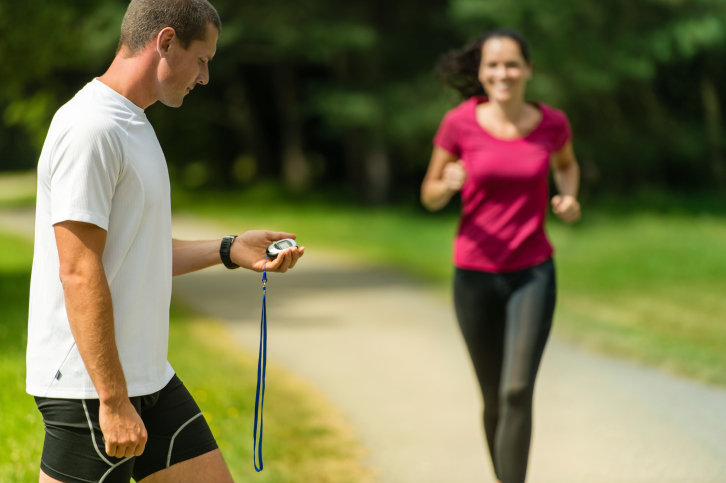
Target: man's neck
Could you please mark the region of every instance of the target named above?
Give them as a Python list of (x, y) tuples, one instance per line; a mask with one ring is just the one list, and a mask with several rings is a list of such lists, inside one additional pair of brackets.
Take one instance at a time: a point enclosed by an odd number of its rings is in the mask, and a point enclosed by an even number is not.
[(126, 57), (123, 51), (117, 54), (108, 70), (97, 79), (142, 109), (145, 109), (156, 102), (159, 98), (156, 94), (156, 64), (154, 52), (146, 50), (132, 57)]

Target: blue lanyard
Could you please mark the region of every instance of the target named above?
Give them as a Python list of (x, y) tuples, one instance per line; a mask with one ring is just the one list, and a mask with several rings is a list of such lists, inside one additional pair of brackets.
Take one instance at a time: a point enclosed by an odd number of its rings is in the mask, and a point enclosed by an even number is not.
[[(253, 440), (253, 460), (256, 471), (259, 472), (263, 470), (262, 447), (263, 425), (263, 415), (267, 351), (267, 325), (266, 302), (266, 285), (267, 281), (266, 272), (267, 257), (263, 266), (263, 276), (262, 278), (263, 288), (260, 345), (258, 361), (257, 380), (255, 407), (255, 414)], [(259, 424), (260, 428), (259, 439), (259, 447), (257, 441), (258, 408), (259, 410)], [(262, 389), (260, 392), (260, 382), (262, 382)], [(259, 468), (256, 464), (259, 458)]]

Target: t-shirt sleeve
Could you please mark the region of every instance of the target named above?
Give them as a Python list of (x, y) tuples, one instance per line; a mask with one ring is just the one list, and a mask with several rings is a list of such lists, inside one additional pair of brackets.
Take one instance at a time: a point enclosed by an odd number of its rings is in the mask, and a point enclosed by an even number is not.
[(68, 220), (91, 223), (107, 231), (113, 195), (123, 167), (123, 151), (120, 132), (102, 123), (94, 123), (89, 120), (76, 124), (59, 138), (51, 155), (50, 180), (51, 225)]
[(572, 137), (571, 127), (568, 118), (564, 112), (557, 110), (556, 109), (555, 114), (558, 128), (554, 137), (553, 152), (560, 151)]
[(461, 152), (459, 141), (458, 131), (456, 127), (454, 112), (450, 111), (445, 115), (433, 140), (433, 144), (440, 147), (453, 154), (460, 156)]

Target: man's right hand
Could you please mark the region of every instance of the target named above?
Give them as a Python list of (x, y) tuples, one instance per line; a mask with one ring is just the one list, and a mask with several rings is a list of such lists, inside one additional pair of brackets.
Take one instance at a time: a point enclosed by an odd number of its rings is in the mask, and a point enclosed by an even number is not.
[(134, 456), (139, 456), (143, 453), (148, 437), (146, 429), (141, 418), (128, 398), (124, 398), (120, 402), (114, 403), (101, 402), (99, 410), (99, 422), (105, 441), (105, 450), (108, 455), (118, 458)]
[(298, 260), (305, 253), (305, 247), (289, 248), (285, 250), (273, 260), (267, 260), (266, 250), (272, 242), (288, 238), (296, 239), (296, 235), (291, 233), (260, 230), (250, 230), (237, 237), (232, 244), (230, 255), (233, 262), (242, 267), (261, 272), (265, 269), (269, 272), (275, 272), (284, 273), (295, 266)]

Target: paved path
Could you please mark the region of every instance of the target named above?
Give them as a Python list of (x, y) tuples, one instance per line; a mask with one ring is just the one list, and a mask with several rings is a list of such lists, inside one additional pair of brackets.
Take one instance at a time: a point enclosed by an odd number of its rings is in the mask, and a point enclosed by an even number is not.
[[(269, 361), (302, 376), (329, 397), (352, 422), (370, 455), (368, 463), (379, 471), (381, 483), (491, 483), (490, 468), (480, 429), (481, 404), (474, 377), (447, 298), (393, 272), (370, 268), (320, 253), (310, 248), (297, 269), (285, 275), (271, 274), (268, 287), (269, 335)], [(726, 392), (610, 358), (585, 352), (554, 337), (547, 347), (537, 388), (534, 436), (529, 483), (726, 483)], [(217, 267), (175, 279), (174, 295), (201, 310), (227, 320), (241, 346), (256, 354), (259, 341), (260, 276)], [(176, 218), (175, 236), (191, 239), (225, 235), (230, 230), (186, 218)], [(0, 213), (0, 225), (32, 228), (26, 217)]]

